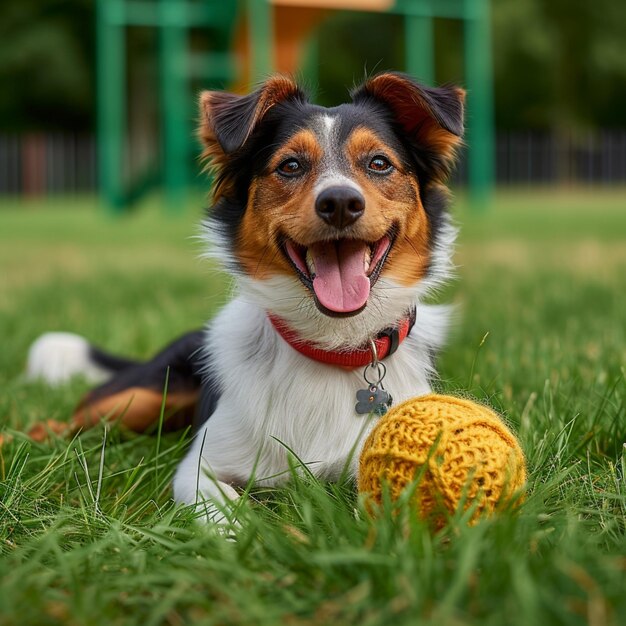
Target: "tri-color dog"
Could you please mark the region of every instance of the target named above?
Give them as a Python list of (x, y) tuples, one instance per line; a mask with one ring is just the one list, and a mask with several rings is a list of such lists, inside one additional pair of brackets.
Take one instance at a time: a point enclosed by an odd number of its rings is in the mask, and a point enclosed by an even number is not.
[(359, 448), (378, 416), (393, 402), (428, 392), (434, 371), (433, 359), (444, 338), (447, 321), (446, 308), (423, 304), (424, 297), (449, 277), (455, 232), (447, 212), (448, 196), (445, 184), (462, 137), (464, 91), (454, 87), (428, 88), (399, 73), (384, 73), (371, 78), (351, 93), (352, 102), (328, 109), (310, 103), (293, 80), (279, 76), (268, 79), (256, 92), (246, 96), (207, 91), (200, 96), (200, 136), (205, 147), (204, 156), (214, 176), (213, 203), (204, 228), (208, 249), (236, 279), (237, 295), (207, 326), (176, 341), (148, 363), (138, 363), (106, 355), (74, 335), (46, 335), (32, 346), (28, 370), (53, 382), (76, 372), (101, 374), (109, 378), (82, 401), (68, 428), (76, 430), (106, 418), (119, 418), (128, 426), (142, 431), (159, 418), (166, 371), (170, 372), (166, 408), (173, 421), (194, 414), (195, 436), (174, 477), (174, 498), (206, 511), (206, 503), (237, 497), (236, 488), (251, 481), (272, 486), (287, 478), (289, 449), (317, 476), (334, 479), (346, 468), (356, 474)]

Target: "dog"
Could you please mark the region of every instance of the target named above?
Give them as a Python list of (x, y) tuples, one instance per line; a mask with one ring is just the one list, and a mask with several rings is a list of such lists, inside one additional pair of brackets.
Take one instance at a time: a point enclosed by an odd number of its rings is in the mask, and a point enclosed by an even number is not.
[(235, 279), (236, 295), (206, 327), (179, 338), (149, 362), (136, 362), (106, 354), (75, 334), (45, 334), (30, 349), (28, 372), (56, 383), (77, 372), (105, 380), (82, 400), (69, 425), (41, 424), (31, 434), (36, 438), (45, 431), (72, 432), (106, 419), (118, 419), (134, 430), (145, 430), (159, 420), (165, 385), (166, 426), (194, 423), (195, 436), (173, 479), (173, 494), (178, 502), (198, 507), (199, 514), (217, 520), (225, 503), (238, 497), (237, 488), (250, 483), (275, 486), (289, 477), (289, 458), (292, 454), (316, 476), (333, 481), (346, 471), (356, 477), (360, 445), (389, 404), (429, 392), (435, 373), (434, 358), (445, 340), (448, 307), (424, 304), (424, 299), (451, 276), (455, 229), (449, 216), (447, 181), (463, 136), (464, 90), (454, 86), (428, 87), (401, 73), (387, 72), (371, 77), (351, 92), (351, 101), (329, 109), (310, 103), (302, 89), (289, 77), (273, 76), (247, 96), (211, 90), (200, 95), (200, 138), (204, 147), (203, 157), (213, 175), (212, 206), (202, 228), (209, 252)]

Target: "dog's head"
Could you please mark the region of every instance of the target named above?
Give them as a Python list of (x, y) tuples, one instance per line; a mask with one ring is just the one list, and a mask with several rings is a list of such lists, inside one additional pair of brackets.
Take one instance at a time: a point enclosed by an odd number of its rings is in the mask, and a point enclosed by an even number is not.
[(204, 155), (214, 173), (214, 204), (206, 227), (216, 252), (239, 278), (242, 289), (309, 339), (328, 346), (362, 343), (363, 339), (396, 322), (425, 290), (446, 274), (453, 237), (445, 212), (447, 195), (444, 186), (463, 132), (463, 90), (454, 87), (428, 88), (399, 73), (383, 73), (368, 80), (352, 93), (352, 102), (329, 109), (310, 104), (301, 89), (287, 77), (273, 77), (251, 95), (239, 96), (223, 92), (202, 93), (200, 136), (205, 146)]

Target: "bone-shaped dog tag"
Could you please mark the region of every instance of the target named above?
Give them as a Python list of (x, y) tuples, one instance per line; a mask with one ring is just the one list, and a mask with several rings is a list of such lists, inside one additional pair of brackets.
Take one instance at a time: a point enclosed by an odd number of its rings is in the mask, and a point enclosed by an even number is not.
[(354, 408), (358, 414), (368, 414), (373, 413), (381, 416), (385, 414), (392, 403), (392, 399), (389, 393), (381, 387), (375, 385), (371, 385), (366, 389), (361, 389), (357, 391), (356, 396), (357, 402)]

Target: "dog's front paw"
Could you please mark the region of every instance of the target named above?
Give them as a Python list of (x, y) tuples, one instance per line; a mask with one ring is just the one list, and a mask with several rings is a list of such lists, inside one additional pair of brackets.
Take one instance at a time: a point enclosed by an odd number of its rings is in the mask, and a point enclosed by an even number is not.
[(217, 529), (221, 534), (228, 535), (236, 531), (241, 526), (236, 518), (236, 504), (240, 497), (238, 493), (231, 485), (212, 478), (206, 474), (201, 476), (198, 484), (191, 487), (178, 476), (174, 483), (174, 497), (179, 502), (191, 506), (195, 513), (194, 518), (197, 523)]
[(194, 519), (200, 524), (224, 528), (232, 527), (233, 528), (240, 528), (240, 524), (236, 518), (236, 514), (232, 502), (217, 502), (211, 499), (199, 502), (195, 505), (195, 514)]

